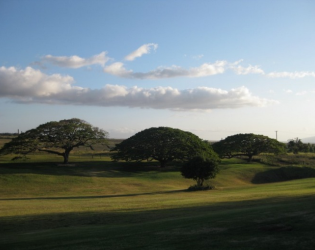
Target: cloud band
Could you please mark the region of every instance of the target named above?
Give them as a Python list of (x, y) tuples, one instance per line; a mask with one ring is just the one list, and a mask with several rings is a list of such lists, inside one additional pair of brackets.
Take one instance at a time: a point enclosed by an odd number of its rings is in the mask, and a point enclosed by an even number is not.
[(213, 109), (251, 107), (264, 106), (277, 103), (276, 101), (264, 99), (252, 95), (246, 87), (241, 87), (227, 91), (225, 90), (206, 87), (199, 87), (192, 89), (187, 89), (181, 90), (170, 87), (159, 87), (146, 89), (135, 86), (130, 88), (118, 85), (107, 85), (100, 89), (92, 89), (73, 86), (74, 80), (71, 76), (62, 76), (58, 74), (47, 75), (38, 70), (28, 67), (24, 70), (19, 70), (13, 67), (8, 68), (4, 67), (0, 67), (0, 97), (10, 98), (16, 102), (25, 103), (67, 104), (78, 105), (88, 105), (110, 107), (114, 106), (136, 108), (168, 109), (173, 110), (208, 110)]

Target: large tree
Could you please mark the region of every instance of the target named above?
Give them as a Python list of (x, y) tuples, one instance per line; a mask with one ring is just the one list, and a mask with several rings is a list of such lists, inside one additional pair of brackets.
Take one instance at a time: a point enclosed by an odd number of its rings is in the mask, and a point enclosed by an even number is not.
[(214, 150), (218, 153), (221, 158), (230, 158), (238, 156), (244, 156), (248, 157), (249, 162), (252, 160), (253, 156), (258, 155), (261, 153), (285, 153), (285, 144), (281, 143), (276, 140), (263, 135), (259, 135), (250, 133), (246, 134), (238, 134), (230, 136), (225, 139), (215, 143), (212, 145)]
[(82, 146), (88, 147), (92, 149), (94, 144), (98, 143), (106, 145), (107, 143), (107, 132), (91, 125), (85, 121), (75, 118), (58, 121), (52, 121), (41, 125), (34, 129), (29, 130), (19, 135), (10, 142), (5, 144), (3, 148), (0, 150), (0, 154), (16, 154), (25, 155), (31, 152), (37, 151), (41, 151), (62, 156), (64, 160), (64, 163), (68, 163), (70, 153), (74, 148)]
[(113, 151), (112, 158), (113, 160), (140, 161), (146, 160), (150, 161), (155, 160), (159, 162), (161, 167), (165, 167), (166, 164), (174, 160), (186, 160), (198, 155), (211, 158), (212, 157), (217, 157), (216, 153), (212, 150), (212, 146), (202, 140), (197, 136), (189, 132), (167, 127), (154, 127), (142, 131), (116, 145), (112, 150)]

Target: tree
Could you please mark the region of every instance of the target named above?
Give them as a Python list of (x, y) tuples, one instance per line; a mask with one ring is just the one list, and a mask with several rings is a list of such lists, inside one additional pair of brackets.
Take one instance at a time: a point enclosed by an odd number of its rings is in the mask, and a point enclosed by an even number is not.
[(293, 152), (293, 154), (298, 154), (300, 152), (307, 152), (307, 145), (302, 142), (299, 138), (294, 138), (296, 139), (292, 139), (288, 141), (287, 147), (289, 152)]
[(218, 153), (221, 158), (230, 158), (238, 156), (244, 156), (248, 157), (248, 163), (252, 160), (253, 156), (258, 155), (261, 153), (274, 153), (276, 154), (285, 152), (285, 144), (281, 143), (274, 139), (262, 135), (258, 135), (250, 133), (251, 134), (238, 134), (230, 136), (225, 139), (215, 143), (212, 145), (214, 150)]
[(203, 185), (204, 181), (215, 177), (219, 170), (218, 166), (220, 161), (218, 157), (206, 158), (204, 158), (200, 156), (196, 156), (184, 163), (181, 169), (181, 172), (183, 177), (196, 180), (197, 184), (197, 187), (203, 187)]
[(215, 154), (210, 145), (202, 140), (194, 134), (177, 129), (166, 127), (153, 127), (142, 131), (116, 145), (113, 150), (112, 159), (118, 161), (118, 160), (133, 161), (141, 161), (145, 160), (150, 161), (155, 160), (159, 162), (161, 167), (165, 167), (166, 164), (174, 160), (186, 160), (198, 155), (211, 158)]
[(25, 155), (31, 152), (37, 151), (41, 151), (62, 156), (64, 160), (64, 163), (68, 163), (70, 152), (75, 148), (83, 146), (93, 149), (93, 145), (97, 143), (103, 144), (107, 144), (107, 132), (91, 125), (85, 121), (75, 118), (66, 120), (54, 121), (43, 124), (34, 129), (29, 130), (19, 135), (10, 142), (5, 144), (3, 148), (0, 150), (0, 154), (12, 154), (10, 153)]

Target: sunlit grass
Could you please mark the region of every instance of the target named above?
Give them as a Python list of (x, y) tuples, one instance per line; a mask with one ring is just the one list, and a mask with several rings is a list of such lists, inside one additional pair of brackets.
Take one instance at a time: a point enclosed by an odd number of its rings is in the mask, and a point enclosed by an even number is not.
[(264, 165), (257, 162), (250, 163), (237, 159), (223, 160), (221, 170), (216, 179), (209, 181), (217, 188), (209, 191), (189, 192), (185, 190), (195, 182), (182, 177), (176, 164), (161, 171), (154, 162), (140, 164), (114, 163), (105, 157), (97, 159), (87, 156), (73, 156), (74, 165), (62, 166), (50, 156), (45, 160), (43, 155), (34, 155), (31, 160), (13, 162), (7, 159), (1, 158), (0, 171), (0, 243), (1, 249), (177, 249), (282, 249), (313, 249), (315, 245), (313, 237), (315, 214), (315, 179), (310, 178), (288, 181), (254, 184), (253, 179), (259, 174), (278, 169), (278, 167)]

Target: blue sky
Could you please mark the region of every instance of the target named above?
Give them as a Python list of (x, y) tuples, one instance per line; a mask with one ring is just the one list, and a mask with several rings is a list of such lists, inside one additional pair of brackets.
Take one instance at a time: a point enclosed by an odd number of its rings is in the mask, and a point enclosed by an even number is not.
[(0, 41), (0, 132), (25, 131), (46, 122), (77, 117), (106, 130), (111, 138), (127, 138), (137, 132), (150, 127), (167, 126), (193, 132), (203, 139), (216, 140), (238, 133), (250, 133), (263, 134), (274, 138), (278, 130), (278, 139), (284, 141), (296, 137), (303, 138), (315, 136), (315, 117), (313, 113), (315, 105), (315, 2), (310, 0), (263, 1), (237, 0), (211, 1), (202, 0), (120, 1), (55, 0), (37, 1), (0, 0), (0, 29), (2, 35)]

